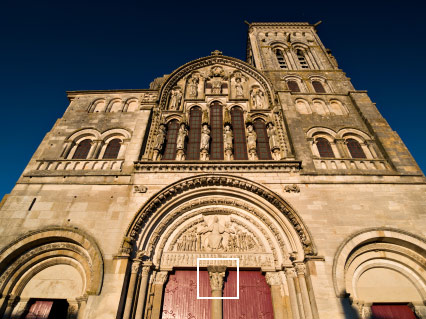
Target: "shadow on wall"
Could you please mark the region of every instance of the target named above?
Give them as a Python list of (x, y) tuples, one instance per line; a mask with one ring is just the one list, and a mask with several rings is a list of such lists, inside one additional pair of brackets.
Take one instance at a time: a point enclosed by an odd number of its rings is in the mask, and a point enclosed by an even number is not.
[(359, 313), (358, 312), (355, 307), (352, 306), (350, 302), (349, 298), (345, 297), (346, 298), (339, 298), (341, 303), (344, 314), (345, 315), (345, 319), (360, 319)]

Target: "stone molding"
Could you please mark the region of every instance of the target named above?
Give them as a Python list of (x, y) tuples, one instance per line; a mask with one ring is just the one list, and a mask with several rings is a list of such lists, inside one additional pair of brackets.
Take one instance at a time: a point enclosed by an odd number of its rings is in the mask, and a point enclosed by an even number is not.
[(120, 246), (120, 254), (125, 254), (129, 255), (131, 252), (131, 247), (135, 242), (143, 226), (147, 221), (159, 208), (179, 194), (195, 188), (213, 187), (214, 186), (239, 188), (253, 193), (263, 198), (280, 211), (289, 221), (296, 231), (303, 248), (306, 255), (316, 255), (316, 251), (309, 232), (301, 219), (289, 205), (282, 199), (278, 195), (258, 184), (239, 177), (223, 175), (200, 175), (202, 176), (191, 177), (175, 183), (165, 188), (159, 193), (151, 198), (140, 210), (128, 227), (124, 238), (127, 239), (128, 244), (125, 248), (125, 239)]

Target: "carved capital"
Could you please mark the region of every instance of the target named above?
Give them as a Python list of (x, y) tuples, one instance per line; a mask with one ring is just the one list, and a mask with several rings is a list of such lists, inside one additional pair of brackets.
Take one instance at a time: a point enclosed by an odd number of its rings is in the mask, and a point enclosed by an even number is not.
[(154, 284), (160, 285), (164, 285), (164, 284), (167, 280), (168, 276), (168, 272), (166, 271), (160, 271), (162, 272), (157, 272), (155, 277)]
[(223, 287), (223, 279), (225, 276), (226, 270), (226, 266), (209, 266), (208, 268), (210, 283), (212, 291), (213, 290), (219, 290), (221, 291)]
[(132, 265), (132, 273), (137, 273), (139, 270), (141, 262), (141, 260), (137, 258), (135, 258), (134, 260), (133, 258)]
[(289, 278), (293, 278), (297, 276), (296, 273), (296, 272), (294, 268), (286, 268), (285, 271), (287, 277)]
[(306, 265), (302, 263), (298, 263), (295, 265), (296, 269), (297, 275), (304, 275), (306, 272)]
[(272, 286), (277, 285), (281, 285), (282, 282), (281, 281), (280, 274), (276, 272), (267, 272), (265, 276), (266, 282), (267, 280), (268, 285)]

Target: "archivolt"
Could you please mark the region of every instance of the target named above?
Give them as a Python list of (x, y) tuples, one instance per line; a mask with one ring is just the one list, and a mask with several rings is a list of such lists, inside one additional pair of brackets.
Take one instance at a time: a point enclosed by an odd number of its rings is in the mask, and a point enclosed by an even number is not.
[[(234, 190), (240, 189), (251, 195), (254, 199), (259, 197), (285, 218), (295, 233), (298, 240), (303, 248), (303, 254), (312, 255), (316, 255), (316, 249), (314, 245), (310, 234), (300, 217), (296, 213), (292, 207), (276, 194), (261, 185), (239, 177), (223, 175), (201, 175), (193, 177), (187, 178), (167, 187), (149, 199), (145, 205), (138, 212), (128, 227), (124, 239), (121, 244), (120, 253), (125, 254), (130, 254), (134, 250), (134, 246), (141, 232), (150, 232), (150, 238), (159, 237), (162, 230), (160, 221), (155, 223), (155, 228), (151, 229), (145, 229), (157, 213), (176, 203), (176, 198), (196, 189), (200, 194), (204, 191), (212, 190), (217, 195), (221, 196), (222, 192), (226, 193), (230, 193)], [(152, 247), (153, 243), (149, 245), (147, 241), (143, 249)], [(239, 194), (240, 198), (245, 194)], [(281, 218), (279, 215), (274, 219)]]

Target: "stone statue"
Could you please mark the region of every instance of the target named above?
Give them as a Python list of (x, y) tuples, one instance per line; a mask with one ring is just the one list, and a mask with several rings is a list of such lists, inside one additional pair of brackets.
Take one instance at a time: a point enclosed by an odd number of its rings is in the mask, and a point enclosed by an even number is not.
[(251, 93), (251, 102), (254, 109), (262, 109), (264, 106), (264, 95), (262, 91), (258, 88), (254, 88)]
[(257, 153), (256, 149), (257, 145), (257, 136), (256, 132), (255, 132), (252, 124), (248, 124), (247, 129), (247, 144), (249, 156), (250, 161), (251, 160), (257, 160)]
[(222, 87), (222, 83), (221, 79), (213, 79), (212, 82), (212, 93), (215, 94), (221, 94)]
[(243, 98), (244, 96), (243, 91), (243, 87), (242, 83), (241, 78), (236, 78), (235, 80), (236, 84), (235, 82), (235, 87), (236, 97), (239, 98)]
[(199, 231), (200, 234), (204, 234), (209, 233), (206, 237), (204, 241), (204, 247), (209, 250), (216, 250), (223, 249), (222, 241), (223, 237), (222, 235), (225, 231), (225, 227), (221, 224), (220, 225), (219, 220), (217, 216), (215, 216), (214, 219), (213, 223), (209, 226), (204, 228)]
[(198, 89), (199, 79), (196, 77), (192, 77), (189, 81), (188, 87), (189, 91), (189, 96), (194, 98), (197, 97), (198, 93)]
[(174, 89), (176, 90), (172, 90), (169, 107), (169, 110), (179, 110), (181, 102), (182, 96), (180, 89)]
[(203, 124), (202, 126), (201, 137), (200, 152), (201, 150), (201, 160), (208, 160), (209, 158), (208, 154), (209, 154), (210, 133), (210, 129), (209, 129), (207, 124)]
[(280, 158), (280, 145), (277, 132), (273, 124), (274, 123), (268, 123), (267, 126), (267, 134), (269, 139), (269, 143), (270, 147), (273, 157), (275, 160), (279, 160)]
[(224, 150), (225, 160), (232, 160), (233, 158), (233, 133), (229, 124), (225, 124), (224, 133)]
[(176, 143), (177, 153), (176, 160), (185, 160), (185, 155), (184, 151), (186, 138), (188, 134), (188, 131), (186, 127), (186, 124), (182, 122), (180, 125), (180, 126)]
[(166, 137), (166, 128), (164, 124), (160, 124), (157, 134), (155, 137), (154, 145), (153, 148), (154, 150), (153, 161), (160, 160), (161, 160), (162, 155), (161, 154), (162, 149), (164, 145)]

